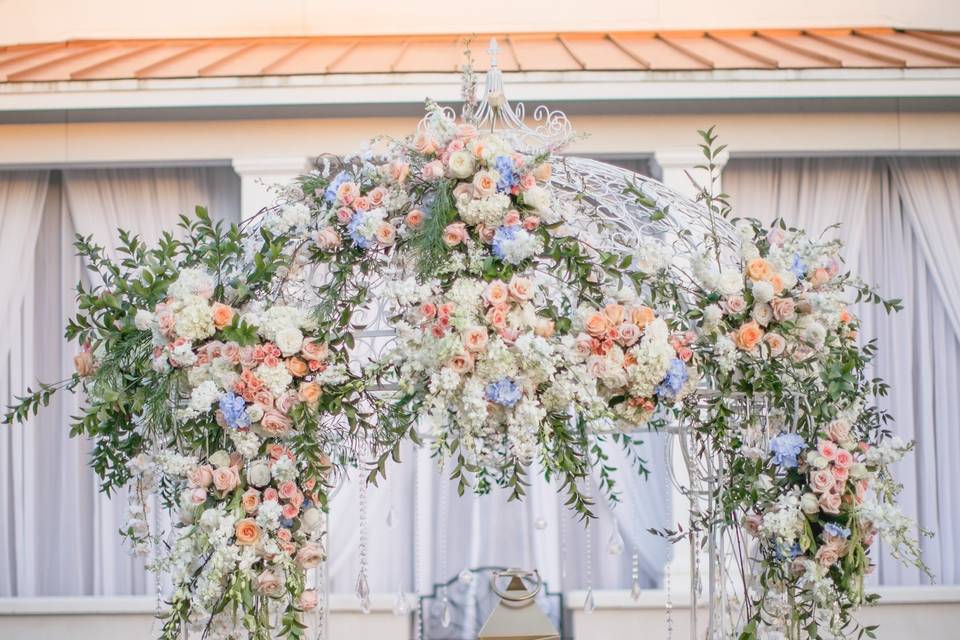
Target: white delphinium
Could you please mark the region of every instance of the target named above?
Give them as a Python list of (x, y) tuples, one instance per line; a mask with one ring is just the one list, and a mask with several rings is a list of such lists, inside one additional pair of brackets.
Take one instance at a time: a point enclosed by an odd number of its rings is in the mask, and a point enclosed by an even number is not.
[(703, 309), (703, 319), (702, 326), (705, 331), (712, 332), (718, 328), (723, 316), (723, 312), (719, 305), (715, 304), (710, 304)]
[(537, 449), (537, 435), (540, 425), (546, 416), (546, 412), (535, 402), (525, 398), (514, 407), (513, 416), (508, 422), (507, 433), (511, 453), (523, 464), (527, 464), (534, 459)]
[(428, 298), (432, 295), (435, 282), (419, 283), (417, 278), (412, 276), (407, 278), (386, 277), (381, 295), (387, 300), (400, 307), (410, 307)]
[(691, 266), (694, 278), (698, 281), (705, 290), (712, 291), (718, 290), (720, 275), (719, 271), (713, 257), (708, 254), (703, 254), (693, 258)]
[(197, 464), (197, 460), (196, 456), (188, 456), (182, 455), (170, 449), (163, 449), (155, 455), (155, 461), (157, 466), (161, 472), (169, 476), (174, 476), (185, 477)]
[(638, 242), (633, 255), (633, 260), (632, 265), (644, 273), (649, 274), (657, 273), (667, 268), (670, 264), (673, 257), (670, 251), (661, 241), (646, 237), (641, 237)]
[(720, 370), (726, 373), (733, 371), (736, 366), (737, 360), (739, 356), (739, 352), (735, 344), (731, 338), (725, 335), (720, 335), (717, 339), (714, 348)]
[(144, 309), (138, 309), (135, 314), (134, 319), (134, 324), (137, 329), (141, 331), (148, 331), (153, 329), (156, 324), (156, 317), (151, 311)]

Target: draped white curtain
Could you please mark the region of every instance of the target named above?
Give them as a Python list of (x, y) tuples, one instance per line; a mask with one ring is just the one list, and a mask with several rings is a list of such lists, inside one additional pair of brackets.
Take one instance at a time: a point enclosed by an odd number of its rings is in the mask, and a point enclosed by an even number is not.
[[(898, 465), (897, 473), (905, 486), (900, 498), (905, 511), (937, 535), (922, 542), (925, 558), (933, 570), (937, 584), (960, 582), (960, 559), (955, 540), (960, 531), (960, 434), (956, 428), (960, 421), (960, 322), (960, 263), (955, 252), (960, 243), (960, 158), (833, 159), (756, 159), (731, 161), (724, 172), (724, 191), (731, 194), (736, 215), (769, 221), (778, 214), (790, 224), (815, 232), (839, 220), (843, 226), (826, 232), (847, 241), (847, 265), (859, 272), (868, 283), (879, 283), (885, 296), (904, 299), (905, 311), (889, 316), (875, 305), (861, 305), (857, 311), (863, 319), (862, 338), (877, 338), (879, 350), (874, 372), (891, 384), (890, 396), (880, 402), (897, 419), (890, 429), (907, 440), (917, 440), (916, 452)], [(884, 552), (879, 557), (876, 580), (884, 584), (920, 584), (928, 581), (917, 569), (901, 566)]]
[[(66, 345), (61, 337), (65, 319), (75, 312), (74, 284), (87, 274), (72, 248), (73, 234), (91, 235), (111, 254), (115, 253), (117, 228), (124, 228), (154, 242), (162, 230), (174, 229), (180, 213), (191, 213), (196, 204), (207, 204), (214, 216), (239, 220), (239, 183), (227, 168), (182, 168), (66, 171), (62, 173), (0, 172), (0, 237), (4, 300), (18, 300), (12, 287), (19, 284), (21, 301), (5, 331), (1, 350), (0, 390), (4, 406), (12, 402), (12, 396), (38, 380), (54, 381), (69, 377), (76, 345)], [(142, 563), (129, 558), (117, 534), (123, 522), (126, 500), (122, 492), (110, 499), (98, 492), (94, 475), (87, 467), (90, 446), (84, 440), (68, 438), (70, 418), (77, 410), (77, 398), (63, 395), (29, 424), (0, 428), (0, 540), (0, 596), (69, 595), (120, 595), (146, 593), (150, 590)]]

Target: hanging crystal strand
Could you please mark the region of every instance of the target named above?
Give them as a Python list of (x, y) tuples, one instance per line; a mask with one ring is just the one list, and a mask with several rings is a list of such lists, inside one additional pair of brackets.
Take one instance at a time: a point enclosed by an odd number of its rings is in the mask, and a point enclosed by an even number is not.
[[(327, 640), (329, 606), (329, 581), (328, 560), (326, 552), (323, 558), (314, 571), (314, 582), (319, 598), (315, 616), (315, 640)], [(321, 511), (320, 531), (321, 540), (325, 539), (324, 545), (329, 545), (329, 518), (327, 512)]]
[(420, 583), (424, 573), (423, 567), (424, 555), (420, 547), (422, 536), (420, 521), (420, 514), (421, 474), (419, 460), (416, 461), (414, 469), (414, 533), (415, 537), (414, 544), (414, 592), (417, 597), (416, 605), (414, 610), (415, 614), (415, 631), (414, 640), (420, 640), (423, 636), (423, 610), (422, 601), (419, 596)]
[(632, 555), (631, 572), (632, 585), (630, 594), (633, 601), (636, 602), (639, 600), (641, 593), (641, 588), (639, 578), (639, 549), (635, 547)]
[(607, 552), (613, 556), (618, 556), (622, 554), (625, 547), (623, 539), (620, 533), (619, 526), (614, 518), (613, 528), (614, 527), (608, 540), (607, 547)]
[(439, 575), (444, 584), (442, 588), (441, 621), (442, 628), (448, 628), (452, 621), (452, 614), (448, 594), (448, 586), (446, 586), (448, 553), (447, 542), (448, 515), (449, 501), (449, 482), (445, 475), (445, 467), (441, 465), (440, 474), (439, 489), (440, 493), (439, 500), (440, 518), (439, 541)]
[[(673, 611), (671, 587), (671, 572), (668, 566), (664, 573), (665, 609), (666, 640), (672, 640), (673, 628)], [(666, 506), (667, 514), (672, 514), (673, 490), (669, 481), (665, 483), (666, 497)], [(673, 463), (670, 447), (664, 447), (665, 460), (668, 470)], [(675, 551), (670, 547), (670, 555), (675, 555)]]
[[(585, 575), (587, 591), (583, 607), (584, 614), (592, 614), (595, 608), (594, 596), (592, 586), (592, 527), (589, 519), (586, 524), (585, 538), (586, 552), (586, 562)], [(592, 476), (588, 475), (585, 481), (584, 494), (588, 501), (592, 494)]]
[(365, 614), (370, 613), (371, 605), (368, 578), (368, 547), (367, 512), (367, 491), (365, 478), (360, 477), (359, 482), (359, 538), (360, 568), (356, 586), (356, 594), (360, 602), (361, 611)]

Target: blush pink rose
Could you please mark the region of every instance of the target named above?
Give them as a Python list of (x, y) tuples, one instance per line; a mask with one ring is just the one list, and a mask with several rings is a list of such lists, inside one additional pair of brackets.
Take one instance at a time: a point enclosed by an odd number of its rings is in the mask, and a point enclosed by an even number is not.
[(845, 442), (849, 439), (850, 431), (849, 424), (844, 420), (837, 419), (831, 422), (827, 428), (827, 434), (833, 441), (838, 443)]
[(447, 364), (448, 367), (456, 373), (462, 375), (472, 370), (474, 365), (474, 359), (470, 352), (465, 351), (451, 357)]
[(316, 568), (323, 559), (323, 551), (315, 542), (306, 542), (296, 554), (296, 562), (298, 566), (304, 569)]
[(853, 464), (853, 456), (847, 449), (839, 448), (834, 461), (837, 467), (847, 469)]
[(727, 314), (734, 315), (738, 314), (744, 311), (746, 307), (746, 303), (742, 296), (729, 296), (722, 301), (722, 306)]
[(485, 350), (488, 342), (488, 332), (484, 327), (478, 326), (470, 326), (463, 332), (464, 346), (468, 351), (476, 353), (481, 352)]
[(270, 596), (276, 595), (281, 591), (282, 587), (281, 581), (275, 574), (268, 570), (264, 570), (257, 578), (257, 584), (259, 591), (265, 595)]
[(833, 476), (830, 471), (824, 469), (820, 470), (816, 470), (811, 473), (810, 482), (814, 492), (819, 493), (823, 493), (829, 490), (834, 485), (835, 481)]
[(276, 410), (272, 409), (265, 409), (264, 414), (260, 422), (261, 428), (270, 435), (275, 437), (279, 437), (287, 434), (292, 426), (292, 421), (290, 418)]
[(531, 300), (534, 295), (534, 286), (532, 281), (528, 278), (515, 275), (511, 279), (508, 285), (508, 289), (510, 296), (517, 300), (522, 302)]
[(822, 512), (835, 515), (840, 513), (841, 497), (838, 493), (826, 492), (821, 495), (819, 500)]
[(316, 590), (308, 589), (303, 592), (298, 599), (297, 604), (300, 610), (307, 612), (314, 610), (318, 605), (318, 596)]
[(282, 511), (282, 515), (284, 518), (291, 519), (295, 518), (299, 513), (299, 507), (290, 503), (288, 503), (283, 506)]
[(241, 503), (246, 513), (252, 515), (256, 513), (260, 504), (260, 492), (252, 488), (243, 493)]
[(188, 486), (206, 488), (213, 482), (213, 468), (209, 465), (201, 465), (191, 470), (188, 476)]
[(284, 499), (288, 499), (295, 495), (298, 491), (296, 483), (292, 481), (284, 481), (280, 486), (278, 490), (279, 496)]
[(837, 455), (837, 448), (836, 444), (828, 440), (819, 440), (817, 444), (817, 449), (821, 456), (822, 456), (829, 461), (834, 461)]
[(539, 226), (540, 222), (540, 218), (536, 216), (529, 216), (523, 220), (523, 228), (528, 231), (532, 231), (536, 230)]
[(238, 472), (232, 467), (221, 467), (214, 470), (212, 474), (213, 482), (214, 487), (222, 493), (226, 493), (236, 488), (240, 481)]

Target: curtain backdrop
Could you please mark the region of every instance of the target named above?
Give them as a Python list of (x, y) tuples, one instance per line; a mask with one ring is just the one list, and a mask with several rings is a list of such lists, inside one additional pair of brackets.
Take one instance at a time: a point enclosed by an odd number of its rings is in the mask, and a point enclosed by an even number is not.
[[(88, 275), (71, 247), (75, 233), (92, 236), (114, 254), (117, 227), (126, 228), (152, 243), (164, 229), (174, 229), (180, 213), (191, 213), (195, 205), (206, 203), (215, 217), (239, 220), (239, 182), (231, 170), (215, 168), (163, 168), (56, 172), (51, 180), (47, 173), (17, 172), (0, 173), (0, 195), (34, 193), (34, 197), (0, 198), (0, 241), (3, 245), (4, 288), (18, 281), (25, 291), (22, 309), (3, 334), (13, 341), (0, 382), (5, 407), (14, 394), (39, 380), (54, 381), (69, 377), (76, 345), (63, 343), (64, 320), (75, 312), (74, 284)], [(118, 531), (123, 521), (127, 497), (121, 492), (111, 500), (98, 492), (93, 472), (87, 466), (89, 446), (85, 440), (68, 438), (68, 424), (78, 405), (75, 397), (61, 396), (29, 424), (0, 429), (0, 565), (0, 596), (71, 595), (120, 595), (148, 593), (149, 587), (142, 563), (131, 558), (121, 546)], [(35, 226), (31, 234), (26, 230), (15, 233), (6, 227), (20, 221), (21, 227)], [(24, 183), (43, 183), (29, 191)]]
[[(916, 452), (898, 464), (897, 473), (905, 488), (900, 496), (905, 512), (918, 519), (921, 526), (934, 532), (936, 537), (921, 540), (925, 558), (932, 569), (937, 583), (954, 584), (960, 581), (960, 559), (955, 540), (960, 531), (960, 435), (956, 429), (960, 419), (960, 322), (960, 264), (955, 255), (960, 242), (960, 158), (822, 159), (731, 160), (723, 175), (724, 191), (731, 194), (734, 214), (769, 221), (776, 215), (813, 233), (839, 220), (841, 227), (826, 232), (847, 242), (846, 260), (869, 283), (879, 283), (884, 296), (902, 298), (906, 310), (892, 316), (873, 305), (861, 305), (857, 311), (863, 320), (862, 338), (877, 337), (879, 349), (874, 372), (891, 384), (891, 395), (880, 402), (897, 419), (891, 429), (906, 440), (917, 440)], [(929, 582), (917, 569), (903, 567), (882, 551), (875, 580), (883, 584), (919, 584)]]

